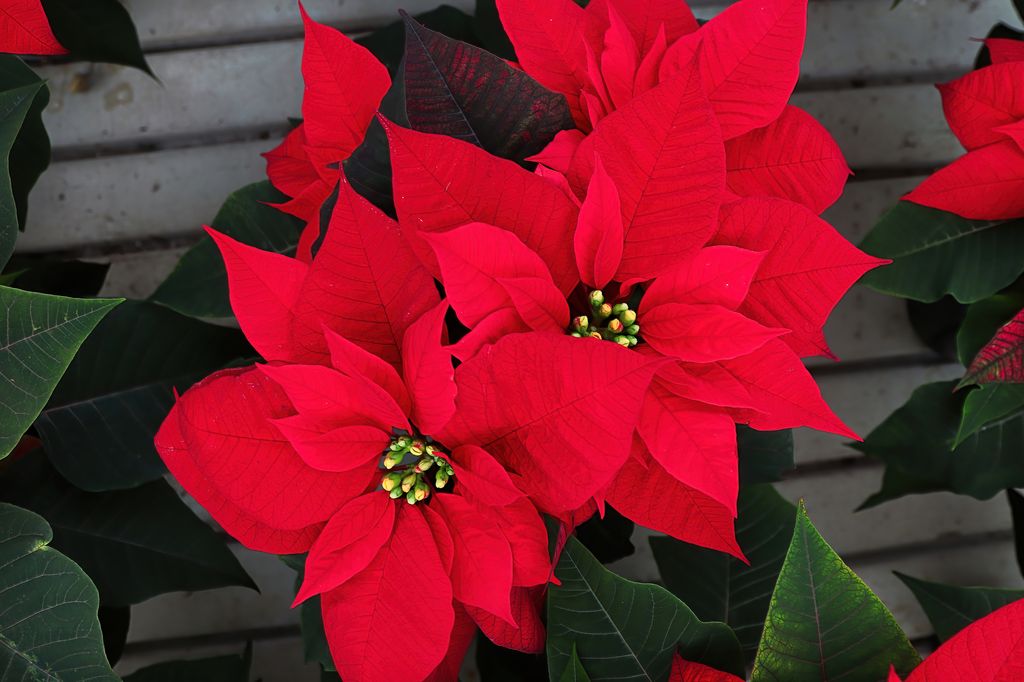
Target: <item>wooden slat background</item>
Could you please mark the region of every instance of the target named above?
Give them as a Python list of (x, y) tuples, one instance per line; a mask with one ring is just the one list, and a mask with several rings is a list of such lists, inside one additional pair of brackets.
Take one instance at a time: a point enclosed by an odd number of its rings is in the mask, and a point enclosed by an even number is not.
[[(262, 152), (274, 146), (300, 108), (301, 24), (291, 0), (126, 0), (160, 84), (129, 68), (72, 64), (42, 68), (53, 93), (46, 119), (53, 140), (55, 162), (31, 196), (30, 225), (17, 247), (24, 252), (60, 252), (113, 262), (105, 293), (143, 298), (154, 289), (232, 190), (263, 177)], [(1013, 20), (1009, 2), (998, 0), (907, 0), (893, 12), (889, 0), (812, 0), (803, 78), (793, 101), (816, 115), (836, 136), (856, 173), (842, 199), (826, 215), (849, 239), (857, 242), (880, 214), (927, 172), (957, 155), (960, 149), (945, 125), (934, 84), (970, 67), (980, 38), (998, 20)], [(779, 487), (790, 500), (804, 497), (821, 532), (891, 607), (912, 638), (927, 638), (931, 628), (909, 593), (890, 571), (963, 584), (1020, 586), (1009, 536), (1009, 516), (1001, 497), (985, 503), (950, 495), (917, 496), (855, 514), (852, 510), (879, 486), (881, 470), (832, 436), (806, 431), (797, 433), (798, 470)], [(240, 651), (247, 640), (255, 643), (255, 676), (269, 682), (317, 679), (316, 667), (303, 664), (295, 612), (290, 611), (292, 573), (277, 558), (235, 549), (260, 586), (261, 594), (237, 588), (161, 596), (134, 609), (127, 653), (118, 668), (123, 674), (156, 660)], [(942, 364), (912, 335), (902, 303), (858, 287), (839, 305), (826, 331), (842, 363), (811, 362), (827, 400), (861, 434), (873, 428), (921, 383), (955, 376), (958, 368)], [(436, 0), (305, 0), (311, 15), (354, 34), (392, 21), (399, 6), (413, 13), (434, 7)], [(638, 553), (616, 568), (641, 579), (657, 578), (646, 541), (637, 534)], [(727, 3), (697, 2), (697, 16), (710, 17)], [(71, 92), (72, 78), (89, 82), (85, 92)], [(449, 3), (471, 10), (472, 0)]]

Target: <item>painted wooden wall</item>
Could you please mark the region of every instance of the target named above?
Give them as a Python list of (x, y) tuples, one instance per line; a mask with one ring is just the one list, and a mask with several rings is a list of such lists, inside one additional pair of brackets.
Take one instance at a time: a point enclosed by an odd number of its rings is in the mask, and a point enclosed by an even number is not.
[[(273, 147), (300, 108), (301, 25), (292, 0), (127, 0), (159, 84), (135, 70), (75, 64), (42, 68), (53, 93), (46, 119), (53, 141), (55, 162), (31, 196), (30, 225), (18, 244), (22, 252), (59, 252), (113, 262), (105, 294), (144, 297), (154, 289), (232, 190), (263, 177), (261, 152)], [(808, 42), (795, 102), (817, 116), (836, 136), (856, 173), (844, 197), (826, 215), (848, 238), (857, 243), (878, 216), (923, 175), (961, 151), (945, 125), (934, 83), (968, 69), (981, 38), (995, 21), (1012, 17), (1005, 0), (907, 0), (891, 13), (888, 0), (811, 0)], [(1001, 498), (985, 503), (945, 494), (911, 497), (859, 514), (852, 510), (880, 485), (881, 469), (827, 434), (797, 433), (798, 468), (779, 488), (789, 499), (805, 498), (815, 524), (860, 575), (880, 594), (913, 638), (926, 638), (931, 628), (909, 593), (890, 573), (894, 569), (927, 579), (972, 584), (1020, 586), (1009, 535), (1009, 516)], [(155, 660), (238, 651), (250, 640), (255, 644), (255, 675), (268, 682), (318, 679), (316, 668), (303, 665), (296, 615), (290, 609), (292, 572), (275, 558), (235, 549), (261, 588), (260, 594), (238, 588), (159, 597), (134, 609), (127, 651), (119, 669), (123, 674)], [(851, 426), (865, 434), (901, 403), (919, 383), (956, 376), (957, 368), (942, 364), (913, 337), (901, 303), (857, 287), (837, 309), (826, 332), (842, 363), (811, 362), (828, 401)], [(413, 13), (434, 7), (436, 0), (305, 0), (311, 15), (354, 34), (392, 21), (399, 6)], [(620, 571), (645, 580), (657, 577), (645, 539), (638, 538), (638, 554), (621, 562)], [(700, 3), (697, 16), (710, 17), (724, 5)], [(73, 92), (69, 83), (85, 78), (87, 89)], [(472, 0), (455, 0), (451, 4), (471, 10)]]

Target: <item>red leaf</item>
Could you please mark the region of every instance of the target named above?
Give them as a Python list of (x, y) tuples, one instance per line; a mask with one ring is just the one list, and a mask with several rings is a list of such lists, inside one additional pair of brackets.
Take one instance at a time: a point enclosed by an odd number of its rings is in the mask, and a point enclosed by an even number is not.
[(787, 328), (793, 332), (782, 339), (802, 357), (813, 355), (831, 355), (821, 330), (829, 314), (848, 289), (867, 271), (887, 262), (861, 252), (809, 209), (795, 203), (772, 198), (748, 198), (723, 206), (719, 230), (712, 243), (726, 244), (767, 253), (751, 285), (749, 293), (738, 311), (766, 325)]
[(490, 314), (454, 345), (450, 346), (453, 355), (464, 362), (476, 355), (483, 347), (495, 343), (508, 334), (526, 331), (525, 324), (515, 310), (511, 308), (505, 308)]
[(274, 424), (287, 439), (306, 464), (317, 470), (336, 472), (349, 471), (375, 460), (391, 441), (390, 433), (375, 426), (360, 424), (343, 425), (325, 424), (322, 420), (301, 415), (274, 420)]
[(557, 333), (564, 330), (569, 324), (569, 311), (566, 299), (554, 285), (549, 276), (542, 277), (499, 278), (498, 282), (507, 292), (518, 315), (529, 329), (536, 331), (544, 331)]
[(734, 517), (727, 507), (678, 481), (655, 461), (649, 459), (647, 468), (633, 459), (629, 459), (616, 477), (607, 493), (606, 499), (615, 509), (636, 523), (656, 531), (665, 533), (682, 541), (725, 552), (743, 560), (743, 554), (735, 538)]
[(212, 375), (189, 390), (179, 399), (175, 412), (186, 448), (199, 473), (215, 488), (226, 503), (239, 508), (258, 522), (274, 528), (297, 530), (325, 521), (351, 499), (365, 492), (376, 472), (376, 461), (362, 468), (340, 474), (318, 471), (306, 465), (271, 421), (295, 414), (285, 393), (259, 370), (248, 368), (241, 370), (225, 370)]
[(13, 54), (36, 55), (60, 55), (68, 52), (58, 41), (54, 35), (40, 0), (5, 0), (0, 9), (0, 52)]
[(618, 191), (598, 156), (595, 160), (594, 171), (589, 183), (586, 196), (581, 208), (574, 238), (574, 247), (577, 265), (583, 282), (594, 288), (602, 288), (610, 282), (620, 264), (623, 249), (624, 227)]
[(734, 358), (753, 352), (771, 340), (789, 332), (785, 329), (767, 327), (723, 306), (703, 304), (667, 303), (642, 311), (642, 331), (645, 339), (653, 348), (662, 353), (688, 362), (705, 363)]
[(290, 197), (297, 197), (314, 184), (322, 180), (306, 150), (307, 143), (303, 124), (298, 124), (284, 139), (278, 146), (262, 155), (267, 163), (267, 176), (274, 187)]
[(155, 438), (156, 449), (172, 475), (203, 508), (207, 510), (224, 530), (245, 546), (253, 550), (275, 554), (289, 554), (307, 552), (319, 533), (322, 523), (298, 529), (284, 529), (259, 521), (242, 507), (229, 501), (196, 464), (193, 453), (182, 431), (181, 409), (176, 405), (165, 419)]
[(432, 278), (405, 241), (396, 223), (355, 192), (347, 181), (342, 178), (339, 193), (323, 243), (310, 267), (294, 307), (297, 323), (294, 327), (295, 343), (311, 356), (325, 356), (328, 352), (323, 330), (325, 326), (398, 368), (401, 364), (402, 340), (408, 327), (423, 314), (435, 306), (440, 301)]
[(665, 35), (665, 29), (663, 24), (659, 30), (651, 47), (640, 63), (634, 82), (633, 95), (637, 96), (655, 87), (659, 81), (659, 72), (661, 63), (667, 51), (668, 44)]
[(682, 257), (701, 247), (714, 232), (720, 198), (724, 189), (725, 157), (717, 122), (702, 90), (698, 70), (691, 64), (687, 71), (636, 98), (604, 119), (578, 149), (569, 176), (570, 182), (580, 195), (593, 173), (595, 153), (599, 156), (618, 190), (621, 202), (625, 235), (624, 253), (616, 277), (620, 281), (634, 278), (647, 279), (675, 264)]
[(685, 661), (677, 654), (674, 658), (668, 682), (744, 682), (740, 677), (697, 663)]
[(441, 440), (452, 446), (464, 443), (479, 444), (522, 478), (522, 487), (546, 513), (575, 510), (607, 484), (625, 460), (643, 396), (660, 361), (623, 348), (611, 342), (538, 333), (511, 335), (484, 349), (456, 370), (458, 411)]
[(1019, 85), (1024, 79), (1024, 62), (1009, 62), (993, 65), (973, 71), (951, 82), (938, 86), (943, 102), (943, 107), (948, 125), (966, 149), (971, 150), (999, 141), (1001, 137), (993, 128), (1016, 122), (1024, 116), (1024, 94)]
[(543, 603), (544, 587), (526, 588), (514, 587), (511, 592), (512, 612), (518, 627), (511, 626), (503, 620), (481, 609), (467, 606), (466, 610), (475, 621), (485, 636), (498, 646), (526, 653), (539, 653), (544, 651), (546, 632), (540, 613)]
[(455, 598), (464, 604), (480, 608), (514, 625), (515, 621), (511, 611), (509, 596), (512, 587), (513, 567), (511, 547), (502, 534), (495, 532), (495, 520), (489, 509), (473, 504), (461, 496), (440, 494), (433, 497), (432, 507), (445, 519), (454, 544), (454, 558), (451, 574), (451, 581)]
[(989, 51), (990, 57), (993, 64), (998, 64), (1017, 61), (1024, 61), (1024, 41), (1012, 39), (988, 38), (984, 42)]
[(999, 220), (1024, 216), (1024, 152), (1011, 140), (1006, 139), (969, 152), (924, 180), (919, 186), (907, 195), (905, 199), (927, 206), (955, 213), (967, 218), (983, 220)]
[(1019, 600), (1001, 608), (969, 625), (944, 643), (909, 675), (906, 682), (944, 682), (950, 680), (961, 682), (1011, 682), (1024, 678), (1024, 600)]
[(440, 134), (472, 142), (501, 157), (520, 160), (537, 152), (561, 130), (574, 127), (572, 117), (564, 97), (543, 87), (528, 74), (487, 51), (430, 30), (406, 15), (404, 19), (406, 31), (404, 61), (405, 109), (411, 127), (422, 132)]
[(316, 595), (336, 588), (362, 571), (372, 562), (382, 547), (390, 539), (394, 526), (396, 505), (384, 492), (373, 492), (354, 499), (339, 510), (331, 519), (313, 545), (306, 560), (302, 585), (293, 603), (293, 607)]
[(332, 365), (342, 373), (354, 377), (361, 377), (371, 381), (386, 391), (406, 414), (412, 413), (412, 404), (403, 380), (393, 366), (334, 332), (325, 329), (325, 336), (331, 358)]
[(1024, 383), (1024, 309), (1012, 319), (1000, 328), (993, 337), (978, 353), (969, 366), (960, 385), (995, 383)]
[(440, 232), (472, 222), (481, 222), (510, 231), (545, 261), (556, 284), (563, 293), (571, 291), (578, 281), (573, 255), (565, 245), (570, 242), (579, 210), (559, 187), (509, 161), (495, 157), (473, 145), (446, 137), (419, 133), (385, 122), (390, 142), (396, 207), (402, 227), (425, 263), (436, 272), (434, 256), (416, 234)]
[[(515, 292), (510, 292), (504, 280), (531, 278), (547, 281), (555, 296), (559, 296), (544, 261), (511, 232), (493, 226), (480, 223), (471, 223), (445, 232), (423, 235), (424, 240), (431, 246), (436, 256), (448, 300), (462, 322), (471, 328), (496, 311), (509, 308), (516, 309)], [(562, 326), (568, 323), (567, 311)]]
[(437, 433), (448, 422), (455, 410), (455, 396), (454, 371), (450, 352), (442, 346), (442, 336), (445, 332), (444, 319), (448, 309), (448, 303), (443, 301), (432, 310), (426, 313), (410, 326), (405, 336), (403, 350), (405, 381), (413, 403), (413, 419), (422, 432), (429, 434)]
[(308, 268), (305, 264), (284, 255), (268, 252), (246, 245), (207, 227), (207, 231), (220, 250), (226, 268), (232, 309), (246, 338), (263, 358), (269, 361), (307, 361), (312, 359), (301, 349), (294, 347), (291, 336), (293, 314)]
[(535, 507), (529, 500), (523, 498), (494, 511), (498, 526), (511, 547), (513, 562), (513, 587), (530, 587), (547, 583), (552, 571), (546, 527)]
[(895, 670), (896, 669), (891, 664), (889, 674), (887, 680), (889, 682), (902, 682)]
[(540, 152), (526, 160), (541, 164), (551, 169), (563, 174), (568, 171), (573, 155), (585, 136), (581, 131), (574, 129), (559, 132), (547, 146)]
[(592, 14), (606, 24), (607, 9), (613, 7), (622, 17), (632, 34), (641, 56), (647, 55), (656, 41), (659, 32), (663, 26), (667, 43), (672, 44), (681, 37), (697, 30), (698, 24), (687, 4), (679, 0), (592, 0), (587, 6), (587, 12)]
[(724, 409), (710, 407), (677, 396), (655, 383), (647, 393), (637, 428), (651, 454), (671, 476), (687, 486), (706, 495), (723, 506), (735, 517), (739, 482), (735, 423)]
[(674, 394), (692, 400), (715, 406), (753, 409), (753, 400), (743, 384), (727, 371), (717, 364), (701, 364), (677, 362), (668, 364), (659, 370), (655, 383)]
[(608, 4), (606, 8), (606, 18), (607, 28), (604, 34), (604, 48), (600, 56), (600, 72), (597, 76), (602, 79), (606, 87), (611, 109), (625, 105), (633, 96), (634, 82), (641, 57), (636, 41), (632, 33), (614, 4)]
[(565, 95), (577, 125), (586, 124), (586, 118), (582, 113), (579, 96), (591, 84), (587, 68), (586, 45), (598, 47), (602, 44), (601, 28), (594, 18), (571, 0), (497, 0), (497, 6), (502, 24), (513, 45), (520, 64), (532, 77), (547, 87)]
[(444, 659), (424, 682), (448, 682), (458, 679), (467, 652), (477, 632), (476, 624), (467, 612), (465, 607), (457, 602), (453, 602), (455, 620), (447, 652)]
[(302, 61), (302, 74), (306, 85), (302, 106), (305, 134), (311, 145), (337, 150), (336, 160), (346, 159), (361, 142), (382, 98), (391, 85), (387, 69), (365, 48), (355, 43), (339, 31), (313, 21), (300, 4), (305, 30), (305, 40)]
[[(455, 621), (451, 584), (438, 555), (430, 529), (418, 505), (397, 504), (398, 510), (394, 533), (368, 567), (334, 590), (324, 593), (322, 601), (324, 626), (333, 659), (342, 678), (354, 682), (369, 680), (418, 680), (426, 678), (446, 657)], [(401, 656), (396, 660), (395, 643), (402, 633), (413, 633), (414, 645), (402, 647)], [(419, 585), (429, 586), (429, 589), (409, 589)]]
[(772, 340), (753, 353), (719, 363), (722, 368), (738, 380), (747, 389), (756, 411), (738, 410), (736, 419), (758, 430), (775, 430), (805, 426), (859, 440), (858, 436), (835, 415), (822, 399), (818, 386), (794, 352), (780, 340)]
[(661, 79), (671, 76), (679, 66), (688, 62), (696, 50), (700, 53), (699, 61), (705, 90), (714, 108), (725, 139), (730, 139), (770, 123), (780, 115), (798, 79), (800, 58), (803, 50), (806, 30), (807, 0), (743, 0), (732, 5), (711, 20), (692, 36), (679, 41), (669, 48), (661, 70)]
[(786, 106), (779, 118), (763, 128), (755, 129), (726, 143), (727, 181), (730, 190), (742, 196), (773, 196), (791, 200), (806, 206), (816, 213), (820, 213), (835, 202), (841, 195), (850, 171), (838, 145), (825, 128), (808, 113), (794, 106)]
[(525, 497), (524, 493), (518, 489), (506, 470), (486, 451), (474, 445), (464, 445), (455, 449), (451, 454), (450, 461), (463, 494), (486, 506), (503, 507), (510, 505)]
[(1024, 148), (1024, 119), (1014, 123), (998, 127), (995, 131), (1012, 139), (1022, 151)]
[(732, 309), (739, 307), (747, 295), (756, 272), (764, 259), (765, 253), (728, 246), (715, 246), (701, 249), (675, 267), (660, 275), (645, 291), (641, 304), (640, 313), (659, 305), (671, 303), (713, 304)]

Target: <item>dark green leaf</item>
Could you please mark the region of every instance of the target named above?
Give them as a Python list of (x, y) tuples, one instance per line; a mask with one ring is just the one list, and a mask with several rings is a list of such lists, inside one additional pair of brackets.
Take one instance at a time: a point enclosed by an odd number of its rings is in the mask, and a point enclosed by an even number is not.
[(404, 60), (407, 116), (412, 127), (422, 132), (444, 135), (472, 143), (500, 157), (521, 161), (543, 149), (559, 131), (575, 127), (564, 95), (546, 89), (526, 73), (487, 51), (450, 38), (428, 29), (406, 16), (406, 43)]
[(514, 48), (504, 29), (500, 19), (495, 0), (476, 0), (474, 16), (474, 30), (480, 41), (482, 47), (499, 57), (513, 61), (517, 60)]
[(679, 654), (687, 660), (738, 673), (743, 670), (742, 655), (736, 637), (724, 623), (703, 623), (677, 598), (660, 586), (631, 582), (608, 571), (574, 538), (569, 538), (554, 572), (562, 584), (550, 586), (547, 600), (548, 628), (547, 650), (549, 675), (557, 680), (572, 658), (574, 646), (592, 681), (631, 679), (666, 680), (678, 645)]
[[(267, 205), (286, 201), (287, 197), (272, 188), (268, 181), (248, 185), (230, 195), (212, 223), (212, 227), (246, 244), (268, 251), (290, 255), (294, 253), (302, 226), (297, 219)], [(164, 305), (188, 316), (202, 318), (228, 318), (232, 316), (228, 294), (226, 274), (218, 249), (208, 236), (203, 236), (199, 243), (184, 255), (173, 271), (152, 296), (151, 300)]]
[(584, 668), (574, 645), (571, 654), (570, 660), (559, 678), (559, 682), (591, 682), (589, 676)]
[(691, 608), (697, 617), (703, 620), (725, 622), (734, 630), (749, 661), (753, 660), (760, 637), (775, 581), (789, 547), (795, 520), (795, 507), (779, 495), (771, 485), (761, 484), (741, 489), (736, 527), (737, 540), (749, 561), (749, 565), (725, 554), (686, 543), (664, 536), (650, 537), (650, 543), (665, 586)]
[[(20, 229), (25, 230), (28, 204), (28, 195), (41, 174), (49, 166), (51, 151), (49, 137), (42, 119), (42, 112), (49, 103), (50, 95), (48, 87), (44, 83), (36, 94), (9, 155), (10, 178)], [(0, 91), (25, 86), (42, 84), (39, 76), (20, 59), (12, 55), (0, 55)]]
[(610, 507), (606, 506), (604, 519), (597, 514), (576, 528), (576, 536), (593, 555), (602, 563), (606, 564), (631, 555), (636, 551), (631, 539), (634, 523)]
[(249, 682), (252, 652), (250, 643), (242, 655), (228, 655), (201, 659), (165, 662), (148, 666), (124, 677), (124, 682)]
[(1008, 286), (1024, 272), (1024, 220), (1008, 221), (986, 221), (968, 220), (955, 215), (902, 200), (879, 220), (860, 246), (867, 253), (880, 257), (892, 259), (893, 263), (868, 273), (861, 281), (874, 289), (886, 294), (930, 302), (949, 294), (962, 303), (971, 303), (991, 295)]
[(155, 433), (173, 405), (175, 388), (182, 392), (193, 383), (232, 360), (253, 353), (238, 330), (209, 325), (148, 302), (127, 301), (109, 315), (84, 344), (35, 424), (49, 457), (61, 474), (81, 489), (94, 492), (132, 487), (158, 478), (166, 471), (152, 444)]
[(13, 252), (20, 224), (12, 173), (11, 156), (17, 139), (39, 93), (44, 87), (40, 80), (30, 84), (5, 90), (0, 93), (0, 269), (5, 265)]
[(1015, 551), (1017, 562), (1022, 575), (1024, 575), (1024, 497), (1018, 491), (1008, 488), (1007, 493), (1008, 500), (1011, 510), (1013, 524)]
[(17, 270), (17, 276), (11, 281), (21, 290), (64, 296), (83, 298), (95, 296), (101, 289), (110, 266), (109, 263), (96, 263), (74, 260), (54, 260), (23, 257), (16, 253), (8, 265), (8, 270)]
[(53, 296), (0, 287), (0, 309), (4, 310), (5, 319), (0, 335), (0, 459), (7, 456), (44, 406), (83, 341), (99, 322), (121, 300), (99, 299), (87, 300)]
[(957, 355), (961, 364), (967, 367), (986, 344), (991, 340), (998, 330), (1024, 307), (1024, 292), (1015, 288), (1005, 291), (970, 305), (957, 333)]
[[(375, 118), (369, 125), (364, 140), (343, 163), (345, 176), (355, 191), (393, 218), (396, 214), (392, 194), (392, 178), (388, 138), (383, 128)], [(400, 125), (409, 126), (405, 110), (405, 96), (404, 67), (400, 67), (393, 80), (390, 88), (383, 98), (379, 110), (381, 114), (391, 121)], [(321, 221), (322, 231), (325, 224), (323, 215)]]
[(0, 649), (0, 665), (5, 680), (106, 680), (115, 682), (119, 679), (111, 669), (105, 655), (98, 617), (99, 597), (95, 587), (79, 566), (58, 551), (48, 547), (53, 535), (45, 520), (33, 513), (9, 504), (0, 503), (0, 591), (4, 596), (0, 617), (0, 632), (4, 644)]
[(908, 494), (945, 491), (987, 499), (1006, 488), (1024, 485), (1024, 460), (1020, 456), (1024, 443), (1024, 415), (986, 425), (957, 448), (952, 449), (966, 396), (964, 391), (953, 393), (956, 381), (927, 384), (916, 389), (908, 402), (893, 413), (862, 442), (850, 446), (886, 463), (882, 489), (863, 504), (862, 509)]
[(963, 408), (962, 419), (953, 446), (957, 447), (983, 428), (1007, 417), (1014, 418), (1024, 409), (1024, 384), (986, 384), (968, 392)]
[(891, 664), (903, 676), (920, 662), (919, 656), (886, 607), (837, 555), (812, 525), (801, 502), (798, 511), (793, 536), (770, 603), (764, 630), (753, 668), (752, 682), (787, 680), (884, 680)]
[(53, 528), (54, 546), (77, 562), (94, 581), (105, 606), (123, 606), (138, 603), (159, 594), (176, 591), (188, 591), (235, 585), (256, 588), (221, 536), (195, 516), (167, 483), (161, 480), (129, 490), (104, 493), (87, 493), (79, 490), (62, 479), (38, 452), (9, 467), (0, 480), (2, 497), (42, 515)]
[[(318, 595), (304, 601), (299, 607), (301, 631), (303, 640), (304, 660), (308, 663), (316, 662), (320, 664), (322, 670), (332, 672), (336, 670), (330, 653), (323, 622), (320, 596)], [(295, 583), (296, 593), (302, 584), (306, 555), (282, 555), (281, 558), (284, 563), (297, 572)]]
[(476, 640), (476, 662), (481, 682), (535, 682), (548, 678), (546, 658), (540, 654), (527, 654), (500, 647), (493, 643), (483, 634), (479, 633)]
[[(402, 57), (405, 40), (405, 28), (402, 19), (397, 20), (355, 41), (372, 52), (389, 70), (393, 75), (397, 74)], [(434, 9), (415, 16), (416, 21), (430, 29), (455, 39), (476, 45), (476, 40), (473, 30), (473, 18), (460, 10), (448, 5), (442, 5)]]
[(741, 486), (781, 481), (784, 473), (795, 467), (792, 430), (768, 431), (758, 431), (742, 425), (737, 425), (737, 435)]
[(124, 650), (130, 625), (131, 608), (127, 606), (121, 607), (111, 607), (100, 605), (98, 617), (103, 636), (104, 649), (108, 660), (114, 666), (120, 659)]
[(136, 29), (128, 12), (119, 0), (43, 0), (43, 6), (55, 37), (77, 60), (112, 63), (134, 67), (153, 75), (142, 51)]
[(1024, 590), (1018, 590), (982, 587), (962, 587), (931, 582), (894, 572), (897, 577), (913, 592), (933, 627), (940, 641), (945, 641), (973, 622), (1010, 603), (1024, 598)]

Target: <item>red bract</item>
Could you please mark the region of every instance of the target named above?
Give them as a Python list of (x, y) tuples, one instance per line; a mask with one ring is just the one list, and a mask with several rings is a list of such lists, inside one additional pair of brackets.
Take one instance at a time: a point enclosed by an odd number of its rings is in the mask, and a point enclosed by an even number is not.
[[(940, 85), (945, 115), (951, 129), (968, 152), (924, 181), (905, 198), (911, 201), (973, 219), (1000, 220), (1024, 216), (1024, 122), (1024, 63), (1018, 41), (989, 41), (994, 64), (970, 73), (948, 84)], [(1002, 45), (1013, 42), (1019, 47)]]
[(698, 663), (689, 662), (676, 655), (674, 659), (668, 682), (742, 682), (741, 678), (735, 676)]
[[(945, 682), (953, 679), (959, 682), (1009, 682), (1024, 679), (1024, 599), (1003, 607), (970, 625), (952, 637), (927, 658), (906, 677), (906, 682)], [(900, 677), (894, 671), (890, 671), (889, 682), (900, 682)]]
[[(330, 167), (347, 158), (361, 143), (381, 101), (391, 84), (387, 69), (367, 50), (336, 30), (313, 21), (300, 5), (306, 34), (302, 62), (302, 73), (305, 83), (302, 112), (304, 121), (293, 130), (277, 148), (265, 154), (268, 177), (276, 189), (293, 198), (279, 208), (310, 223), (318, 219), (320, 206), (331, 192), (337, 174)], [(304, 232), (299, 254), (305, 261), (311, 259), (310, 249), (319, 232), (319, 228), (310, 228)]]
[(1011, 383), (1024, 383), (1024, 309), (1012, 319), (1000, 328), (992, 339), (980, 350), (967, 369), (964, 379), (960, 384)]
[[(539, 652), (544, 638), (538, 611), (542, 588), (551, 574), (546, 531), (537, 511), (512, 478), (477, 441), (436, 441), (457, 410), (479, 409), (471, 399), (457, 399), (450, 351), (443, 346), (446, 302), (440, 303), (431, 279), (397, 233), (396, 225), (351, 191), (342, 178), (341, 195), (322, 246), (312, 264), (247, 247), (211, 231), (225, 258), (234, 310), (246, 335), (269, 363), (218, 372), (181, 396), (156, 438), (157, 447), (169, 469), (225, 529), (251, 548), (276, 553), (310, 552), (297, 602), (321, 594), (326, 632), (334, 660), (345, 680), (452, 679), (477, 625), (499, 645)], [(394, 667), (395, 632), (417, 633)]]
[(53, 33), (43, 7), (41, 0), (6, 0), (0, 8), (0, 52), (16, 54), (37, 55), (55, 55), (66, 54), (67, 50), (61, 45)]

